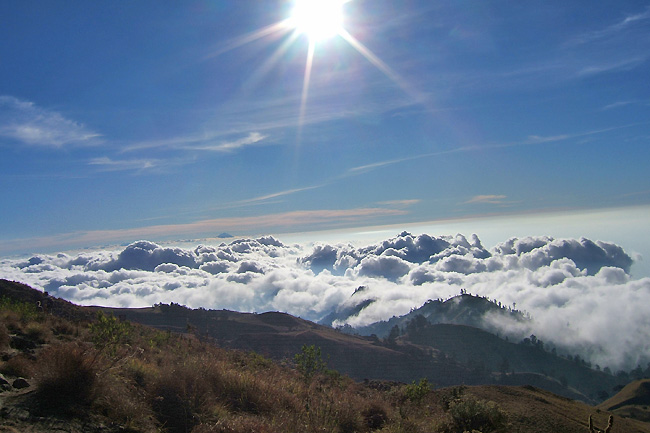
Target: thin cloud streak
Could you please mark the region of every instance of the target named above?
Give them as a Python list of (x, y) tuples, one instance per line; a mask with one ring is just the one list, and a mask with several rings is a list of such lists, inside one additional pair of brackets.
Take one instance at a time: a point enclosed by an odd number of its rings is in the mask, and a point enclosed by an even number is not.
[(225, 231), (256, 232), (273, 229), (292, 230), (310, 225), (333, 225), (337, 226), (342, 223), (369, 222), (374, 218), (405, 215), (407, 211), (385, 208), (358, 208), (354, 209), (332, 209), (295, 211), (282, 213), (244, 217), (221, 218), (204, 220), (182, 224), (159, 225), (137, 228), (108, 230), (82, 231), (43, 237), (7, 240), (3, 240), (0, 250), (0, 254), (8, 254), (30, 249), (37, 250), (75, 246), (80, 247), (88, 247), (103, 244), (130, 241), (138, 239), (155, 239), (194, 235), (198, 236)]
[(645, 11), (640, 13), (627, 16), (622, 20), (604, 29), (585, 33), (574, 38), (567, 43), (568, 46), (572, 46), (585, 44), (617, 34), (627, 29), (637, 22), (650, 19), (650, 7), (646, 7)]
[(146, 170), (158, 166), (160, 161), (155, 159), (140, 159), (118, 160), (114, 160), (108, 157), (99, 157), (92, 159), (89, 163), (89, 165), (99, 166), (102, 171), (114, 171), (137, 170)]
[(612, 63), (598, 65), (594, 65), (586, 67), (577, 72), (577, 76), (587, 76), (610, 72), (614, 71), (629, 70), (634, 68), (644, 63), (648, 58), (638, 56), (632, 58), (619, 61)]
[(301, 192), (320, 188), (326, 185), (324, 184), (322, 185), (317, 185), (298, 188), (291, 189), (278, 192), (256, 197), (249, 199), (239, 201), (236, 203), (247, 204), (255, 202), (266, 201), (271, 199), (290, 195)]
[(406, 199), (402, 200), (397, 200), (381, 201), (376, 204), (389, 206), (404, 207), (408, 207), (419, 203), (423, 200), (417, 199)]
[(621, 129), (629, 128), (650, 123), (649, 122), (636, 123), (613, 127), (573, 134), (566, 134), (546, 137), (533, 135), (529, 136), (527, 140), (510, 143), (495, 144), (480, 146), (476, 145), (468, 146), (464, 146), (453, 149), (436, 152), (430, 152), (403, 158), (392, 159), (350, 168), (343, 176), (352, 176), (361, 174), (366, 172), (404, 162), (425, 158), (449, 154), (480, 150), (501, 149), (506, 148), (564, 141), (570, 139), (590, 136)]
[(503, 200), (508, 197), (504, 195), (477, 195), (469, 200), (462, 203), (463, 204), (485, 203), (486, 204), (504, 204), (505, 202)]
[(270, 136), (264, 135), (258, 132), (252, 132), (246, 137), (235, 140), (221, 143), (217, 145), (209, 145), (187, 146), (186, 149), (195, 150), (215, 151), (220, 152), (232, 152), (239, 149), (260, 143)]
[(641, 104), (650, 105), (650, 100), (628, 100), (624, 101), (619, 101), (609, 104), (601, 108), (602, 112), (603, 111), (609, 110), (626, 106), (631, 105)]

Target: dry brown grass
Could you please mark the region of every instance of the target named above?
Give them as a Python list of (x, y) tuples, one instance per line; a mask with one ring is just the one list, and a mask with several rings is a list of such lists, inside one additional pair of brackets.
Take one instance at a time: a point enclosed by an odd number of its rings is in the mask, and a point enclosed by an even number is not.
[(36, 401), (42, 410), (51, 411), (64, 411), (90, 406), (99, 395), (98, 382), (98, 366), (96, 362), (96, 353), (87, 347), (71, 343), (67, 343), (50, 347), (44, 350), (39, 357), (38, 368), (36, 374)]
[(27, 338), (38, 344), (44, 344), (51, 340), (52, 334), (51, 328), (49, 327), (49, 323), (35, 322), (31, 322), (24, 326), (24, 333)]
[(17, 354), (9, 359), (9, 360), (0, 364), (0, 373), (11, 376), (27, 378), (31, 378), (33, 375), (36, 368), (36, 361), (31, 356), (24, 354)]
[(0, 350), (4, 350), (8, 348), (9, 348), (10, 340), (10, 335), (8, 330), (6, 326), (3, 321), (3, 323), (0, 323)]

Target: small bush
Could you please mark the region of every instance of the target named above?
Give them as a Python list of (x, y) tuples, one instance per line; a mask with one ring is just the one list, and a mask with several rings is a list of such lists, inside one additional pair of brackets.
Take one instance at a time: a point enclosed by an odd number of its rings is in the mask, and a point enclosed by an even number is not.
[(14, 356), (4, 363), (0, 364), (0, 373), (11, 376), (29, 378), (33, 376), (35, 368), (35, 362), (30, 356), (23, 354), (19, 354)]
[(149, 394), (152, 399), (151, 404), (157, 419), (169, 433), (185, 433), (191, 431), (193, 427), (200, 423), (202, 413), (206, 412), (206, 407), (213, 396), (206, 373), (205, 366), (193, 362), (177, 366), (177, 368), (164, 368), (156, 379)]
[(157, 377), (159, 371), (157, 367), (138, 359), (132, 359), (125, 366), (126, 375), (138, 386), (142, 388), (146, 387), (150, 383)]
[(470, 431), (477, 430), (484, 433), (496, 432), (504, 429), (507, 425), (507, 418), (505, 413), (500, 409), (496, 403), (478, 399), (470, 395), (464, 395), (459, 399), (452, 401), (449, 406), (449, 413), (452, 419), (452, 423), (449, 427), (449, 433), (462, 433), (466, 431)]
[(97, 369), (95, 363), (95, 356), (77, 345), (67, 344), (49, 347), (40, 355), (38, 370), (36, 375), (37, 383), (36, 398), (42, 409), (48, 409), (68, 411), (73, 409), (77, 406), (88, 406), (97, 398)]
[(54, 319), (54, 323), (52, 325), (52, 330), (55, 335), (60, 336), (64, 335), (65, 336), (71, 336), (75, 334), (76, 328), (68, 321), (60, 319)]
[(0, 350), (3, 350), (8, 348), (10, 343), (10, 335), (8, 330), (4, 323), (0, 323)]
[(387, 411), (384, 407), (376, 403), (372, 403), (369, 407), (365, 409), (362, 413), (366, 427), (371, 430), (381, 429), (388, 420), (388, 416)]
[(344, 404), (337, 407), (336, 420), (339, 433), (350, 433), (362, 431), (363, 422), (362, 415), (355, 410), (355, 408), (351, 405)]
[(3, 311), (0, 317), (6, 328), (10, 333), (17, 333), (22, 332), (23, 324), (19, 314), (13, 311)]
[(107, 377), (103, 377), (98, 387), (99, 392), (97, 398), (93, 404), (93, 409), (101, 413), (113, 422), (118, 423), (123, 426), (122, 431), (131, 432), (149, 432), (158, 431), (155, 427), (154, 416), (143, 394), (134, 391), (131, 385), (123, 380), (120, 376), (114, 375), (110, 375)]
[(430, 393), (431, 389), (427, 379), (423, 378), (416, 385), (415, 381), (411, 384), (406, 386), (404, 390), (404, 394), (407, 400), (411, 401), (415, 403), (419, 403)]
[(129, 322), (122, 322), (113, 316), (105, 314), (99, 310), (96, 317), (96, 321), (90, 325), (91, 338), (97, 350), (106, 352), (109, 356), (114, 356), (121, 345), (128, 343), (131, 336), (131, 326)]
[(24, 332), (27, 337), (31, 340), (39, 344), (43, 344), (47, 342), (51, 334), (50, 329), (42, 323), (35, 322), (31, 322), (26, 325)]

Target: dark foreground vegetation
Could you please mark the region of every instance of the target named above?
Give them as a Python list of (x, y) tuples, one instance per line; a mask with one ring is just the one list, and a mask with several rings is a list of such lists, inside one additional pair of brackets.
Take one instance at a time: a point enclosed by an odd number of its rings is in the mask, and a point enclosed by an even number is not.
[[(0, 281), (0, 432), (229, 432), (233, 433), (256, 432), (444, 432), (587, 432), (589, 415), (594, 414), (594, 425), (605, 428), (609, 413), (532, 387), (454, 387), (436, 389), (425, 380), (406, 384), (371, 380), (359, 383), (330, 369), (317, 346), (306, 345), (296, 354), (282, 362), (272, 361), (255, 353), (220, 348), (211, 342), (196, 337), (189, 325), (185, 333), (158, 330), (121, 320), (112, 315), (75, 306), (59, 299), (46, 298), (39, 292), (18, 284)], [(650, 424), (617, 417), (612, 432), (650, 432)]]

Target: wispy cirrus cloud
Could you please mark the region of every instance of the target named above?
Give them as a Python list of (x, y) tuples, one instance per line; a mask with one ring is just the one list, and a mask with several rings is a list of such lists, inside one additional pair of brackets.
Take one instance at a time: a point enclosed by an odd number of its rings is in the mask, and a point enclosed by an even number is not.
[(209, 143), (185, 146), (186, 149), (195, 150), (226, 152), (231, 152), (253, 145), (258, 145), (270, 136), (256, 132), (251, 132), (245, 137), (229, 141), (222, 142), (218, 144), (207, 144)]
[(151, 169), (160, 165), (161, 161), (156, 159), (129, 159), (115, 160), (108, 157), (100, 157), (94, 158), (89, 162), (89, 165), (97, 166), (104, 171), (116, 171), (139, 170), (144, 170)]
[(87, 165), (95, 167), (98, 171), (109, 172), (130, 171), (139, 174), (156, 172), (157, 173), (168, 171), (171, 169), (193, 163), (197, 159), (193, 157), (159, 158), (131, 158), (117, 159), (107, 156), (101, 156), (89, 160)]
[(572, 46), (584, 44), (616, 35), (633, 27), (634, 25), (650, 19), (650, 6), (647, 6), (645, 10), (639, 13), (628, 15), (621, 20), (613, 24), (602, 29), (592, 31), (581, 34), (573, 38), (567, 42), (567, 46)]
[[(245, 147), (253, 145), (258, 145), (270, 136), (257, 131), (250, 132), (250, 128), (244, 128), (234, 131), (230, 130), (205, 132), (200, 134), (189, 134), (157, 140), (142, 141), (130, 144), (123, 148), (121, 152), (134, 152), (151, 149), (193, 150), (200, 151), (232, 152)], [(240, 134), (240, 138), (223, 139), (226, 137), (232, 137)], [(241, 137), (241, 134), (248, 132), (246, 136)]]
[(512, 147), (536, 145), (557, 142), (596, 135), (612, 131), (629, 128), (636, 126), (648, 124), (648, 122), (639, 122), (630, 124), (570, 134), (560, 134), (551, 136), (529, 135), (526, 139), (519, 141), (507, 143), (498, 143), (482, 145), (475, 145), (463, 146), (452, 149), (426, 153), (395, 159), (380, 161), (351, 168), (346, 171), (342, 176), (354, 176), (378, 169), (405, 162), (448, 154), (477, 151), (479, 150), (483, 151), (493, 149), (500, 149)]
[(636, 100), (627, 100), (625, 101), (618, 101), (604, 106), (601, 110), (604, 111), (608, 110), (622, 107), (635, 104), (642, 104), (644, 103), (650, 105), (650, 101)]
[(479, 203), (488, 204), (507, 204), (504, 200), (508, 197), (504, 195), (477, 195), (466, 201), (461, 204), (475, 204)]
[(326, 185), (313, 185), (311, 186), (289, 189), (252, 198), (239, 201), (238, 203), (246, 204), (256, 202), (260, 202), (294, 194), (301, 192), (316, 189), (322, 187)]
[(631, 58), (605, 63), (595, 65), (587, 66), (576, 72), (577, 76), (587, 76), (616, 71), (623, 71), (633, 69), (646, 61), (648, 57), (636, 56)]
[(382, 205), (400, 207), (408, 207), (419, 203), (422, 201), (419, 199), (405, 199), (401, 200), (391, 200), (378, 202), (377, 204)]
[(18, 142), (24, 145), (60, 148), (66, 146), (85, 146), (99, 144), (101, 135), (89, 129), (82, 124), (69, 119), (57, 112), (39, 107), (32, 102), (19, 99), (15, 97), (5, 95), (0, 97), (0, 139), (3, 138)]

